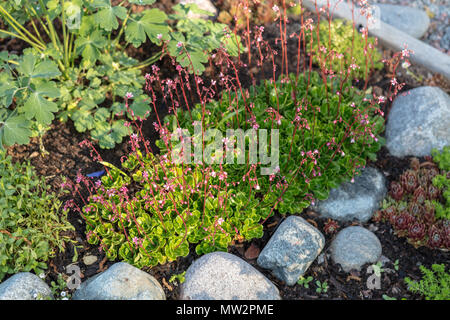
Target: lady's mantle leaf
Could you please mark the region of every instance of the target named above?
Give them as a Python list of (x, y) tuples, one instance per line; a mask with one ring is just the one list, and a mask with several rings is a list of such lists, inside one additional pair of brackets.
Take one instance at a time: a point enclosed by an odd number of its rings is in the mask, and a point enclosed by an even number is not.
[(59, 90), (53, 82), (46, 82), (40, 84), (36, 86), (36, 90), (30, 94), (22, 109), (27, 119), (30, 120), (34, 117), (40, 124), (50, 124), (54, 118), (53, 113), (58, 111), (58, 107), (57, 104), (46, 99), (45, 97), (55, 98), (59, 96)]
[(33, 132), (29, 129), (30, 123), (24, 116), (20, 115), (21, 116), (16, 116), (8, 118), (0, 127), (0, 149), (3, 143), (10, 146), (16, 143), (21, 144), (29, 144), (29, 138)]
[(33, 78), (54, 78), (61, 75), (57, 65), (52, 61), (46, 60), (39, 62), (38, 61), (35, 55), (31, 54), (25, 54), (22, 61), (17, 68), (20, 73), (25, 76)]
[(95, 15), (95, 22), (99, 24), (103, 29), (107, 31), (111, 31), (117, 29), (119, 24), (116, 18), (125, 19), (127, 15), (127, 9), (121, 6), (112, 6), (110, 0), (95, 0), (94, 3), (94, 7), (99, 8), (99, 11)]
[(106, 40), (102, 35), (100, 30), (96, 30), (90, 34), (83, 37), (78, 37), (75, 43), (79, 54), (80, 52), (83, 58), (88, 61), (95, 62), (99, 58), (100, 54), (100, 50), (104, 47)]
[(166, 23), (167, 15), (163, 12), (157, 9), (151, 9), (145, 11), (142, 17), (133, 19), (131, 19), (125, 30), (125, 35), (126, 41), (132, 43), (136, 47), (140, 46), (146, 39), (146, 35), (154, 44), (159, 42), (158, 36), (160, 33), (163, 37), (168, 35), (169, 29)]

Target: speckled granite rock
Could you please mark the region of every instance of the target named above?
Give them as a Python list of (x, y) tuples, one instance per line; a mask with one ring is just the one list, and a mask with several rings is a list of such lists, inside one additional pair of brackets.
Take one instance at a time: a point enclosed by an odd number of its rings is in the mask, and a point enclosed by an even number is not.
[(301, 217), (295, 216), (289, 216), (286, 220), (282, 222), (260, 254), (257, 261), (258, 265), (264, 268), (272, 270), (273, 274), (288, 285), (294, 285), (320, 253), (324, 247), (325, 239), (323, 235), (314, 227)]
[(29, 272), (22, 272), (14, 275), (5, 281), (0, 284), (0, 300), (35, 300), (39, 298), (44, 299), (49, 297), (52, 298), (52, 293), (48, 285), (42, 280), (37, 276)]
[(441, 149), (445, 146), (450, 144), (450, 96), (437, 87), (431, 87), (421, 87), (410, 90), (405, 95), (401, 94), (395, 99), (388, 117), (386, 128), (386, 145), (389, 151), (392, 155), (397, 157), (412, 156), (423, 156), (430, 155), (433, 148)]
[(275, 285), (271, 282), (261, 273), (249, 264), (240, 258), (231, 254), (223, 252), (214, 252), (205, 255), (196, 260), (187, 270), (185, 276), (185, 281), (181, 286), (180, 299), (185, 300), (280, 300), (279, 292)]
[(75, 292), (73, 296), (73, 300), (165, 300), (166, 298), (163, 290), (161, 286), (153, 276), (143, 271), (124, 262), (120, 262), (114, 264), (107, 270), (93, 277), (82, 283), (80, 287)]
[(375, 168), (368, 167), (360, 171), (362, 173), (354, 178), (354, 182), (346, 182), (342, 184), (337, 188), (331, 190), (328, 200), (320, 201), (315, 205), (310, 208), (318, 213), (322, 217), (327, 218), (331, 218), (338, 221), (351, 221), (355, 220), (363, 222), (368, 221), (379, 207), (380, 202), (384, 197), (387, 191), (385, 184), (385, 180), (384, 175)]
[(331, 256), (334, 262), (341, 265), (344, 271), (348, 272), (352, 270), (360, 270), (363, 265), (367, 263), (375, 263), (380, 259), (382, 252), (381, 243), (375, 234), (366, 229), (359, 226), (352, 226), (341, 230), (333, 241), (330, 248), (331, 250)]

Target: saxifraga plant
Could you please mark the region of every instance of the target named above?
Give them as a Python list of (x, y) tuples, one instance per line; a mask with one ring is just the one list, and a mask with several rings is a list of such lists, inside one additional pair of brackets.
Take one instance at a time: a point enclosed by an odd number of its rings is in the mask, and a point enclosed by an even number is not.
[(375, 216), (375, 220), (380, 220), (389, 221), (394, 229), (396, 234), (401, 237), (406, 237), (408, 241), (416, 247), (423, 246), (446, 249), (450, 249), (450, 222), (449, 215), (450, 209), (449, 192), (448, 187), (450, 183), (449, 168), (449, 163), (450, 147), (446, 147), (440, 152), (437, 150), (433, 150), (434, 162), (427, 162), (421, 166), (418, 160), (411, 161), (411, 168), (403, 173), (398, 180), (391, 183), (389, 194), (388, 198), (384, 200), (383, 207)]
[[(383, 141), (378, 135), (382, 130), (384, 122), (374, 101), (364, 101), (365, 95), (357, 96), (357, 90), (348, 86), (343, 87), (341, 105), (338, 97), (328, 100), (321, 98), (326, 89), (317, 73), (311, 73), (310, 88), (306, 90), (308, 80), (300, 76), (296, 85), (295, 76), (272, 83), (266, 82), (247, 93), (246, 104), (251, 107), (246, 111), (243, 97), (227, 91), (220, 101), (211, 101), (203, 105), (197, 105), (189, 110), (176, 109), (176, 114), (168, 117), (163, 125), (154, 124), (163, 139), (156, 144), (161, 150), (161, 157), (154, 157), (139, 135), (132, 135), (131, 142), (133, 153), (124, 160), (120, 169), (107, 164), (108, 174), (95, 184), (80, 175), (77, 182), (84, 182), (92, 192), (84, 208), (77, 208), (86, 221), (89, 242), (101, 245), (110, 259), (119, 258), (141, 267), (174, 260), (189, 253), (189, 243), (194, 243), (198, 254), (227, 249), (230, 243), (244, 239), (248, 240), (262, 236), (262, 221), (268, 219), (276, 209), (281, 213), (299, 213), (315, 199), (326, 199), (330, 189), (346, 179), (350, 179), (358, 168), (364, 166), (368, 157), (374, 158)], [(177, 147), (168, 129), (173, 123), (194, 133), (192, 124), (194, 120), (202, 121), (206, 125), (223, 130), (230, 128), (278, 128), (281, 132), (279, 173), (261, 177), (259, 164), (246, 164), (178, 165), (171, 156), (171, 150)], [(145, 152), (140, 152), (139, 143), (144, 144)], [(295, 107), (296, 101), (303, 101), (304, 105)], [(155, 80), (157, 76), (149, 76), (149, 81)], [(329, 91), (333, 90), (330, 83)]]
[[(258, 54), (251, 56), (247, 49), (248, 59), (261, 67), (266, 63), (272, 64), (273, 78), (244, 89), (239, 77), (239, 69), (247, 67), (242, 56), (236, 63), (226, 51), (219, 49), (209, 60), (218, 70), (218, 78), (207, 82), (198, 75), (190, 73), (177, 63), (176, 56), (171, 59), (177, 75), (171, 79), (160, 79), (158, 66), (152, 66), (152, 73), (146, 75), (151, 104), (156, 111), (157, 95), (153, 87), (162, 87), (162, 98), (169, 111), (169, 116), (163, 120), (156, 112), (156, 120), (153, 125), (161, 138), (157, 143), (161, 153), (157, 156), (142, 133), (141, 126), (135, 118), (125, 126), (137, 128), (137, 133), (130, 135), (131, 153), (123, 157), (121, 168), (105, 163), (89, 141), (82, 142), (91, 148), (95, 159), (105, 165), (106, 175), (96, 182), (79, 174), (76, 183), (65, 184), (82, 202), (69, 201), (65, 205), (78, 212), (86, 221), (88, 242), (100, 245), (110, 259), (121, 259), (140, 267), (170, 261), (189, 253), (189, 244), (194, 244), (197, 254), (226, 249), (230, 243), (262, 236), (262, 223), (277, 211), (281, 213), (299, 213), (317, 199), (326, 199), (331, 188), (352, 177), (366, 164), (367, 159), (374, 159), (383, 141), (379, 136), (384, 124), (379, 104), (392, 97), (378, 97), (352, 87), (351, 67), (337, 75), (328, 75), (325, 71), (316, 72), (309, 66), (297, 62), (297, 73), (288, 74), (285, 20), (278, 6), (274, 12), (281, 28), (282, 52), (277, 54), (262, 37), (264, 27), (256, 27), (249, 42)], [(263, 129), (280, 130), (279, 165), (275, 173), (266, 176), (259, 173), (263, 163), (250, 163), (246, 156), (244, 165), (225, 163), (210, 163), (202, 158), (200, 162), (179, 164), (171, 155), (181, 143), (172, 139), (185, 129), (194, 142), (199, 136), (194, 129), (194, 121), (201, 123), (201, 136), (209, 129)], [(232, 141), (207, 139), (200, 142), (202, 154), (216, 142), (226, 149)], [(299, 37), (299, 52), (302, 45), (303, 33), (314, 31), (313, 21), (307, 21)], [(278, 71), (275, 56), (281, 57), (282, 70)], [(90, 192), (86, 200), (80, 191), (83, 186)], [(240, 152), (245, 154), (245, 146), (234, 155), (234, 161)], [(126, 105), (131, 104), (132, 95), (126, 97)], [(199, 103), (190, 102), (193, 95)], [(214, 155), (225, 158), (226, 153)], [(271, 151), (270, 144), (264, 154)], [(400, 61), (405, 55), (396, 57)]]
[[(152, 5), (156, 0), (127, 0), (115, 6), (108, 0), (21, 0), (9, 1), (1, 0), (0, 5), (0, 16), (6, 27), (0, 31), (0, 37), (13, 37), (25, 42), (30, 48), (25, 49), (20, 57), (4, 51), (0, 53), (0, 80), (2, 84), (0, 91), (0, 145), (27, 144), (31, 135), (42, 134), (56, 116), (62, 120), (72, 119), (79, 132), (89, 131), (93, 139), (97, 140), (101, 148), (113, 148), (115, 144), (120, 143), (128, 131), (123, 129), (125, 107), (123, 99), (126, 92), (132, 93), (135, 99), (130, 107), (137, 117), (146, 117), (150, 111), (150, 103), (143, 93), (145, 80), (141, 73), (141, 69), (152, 64), (167, 53), (177, 57), (178, 63), (187, 68), (190, 72), (203, 73), (207, 54), (222, 45), (233, 55), (237, 55), (238, 37), (227, 37), (226, 26), (201, 19), (188, 18), (189, 11), (206, 13), (193, 4), (173, 6), (174, 13), (169, 16), (157, 8), (141, 10), (134, 14), (133, 5)], [(149, 41), (162, 47), (155, 55), (143, 61), (128, 57), (125, 50), (129, 44), (137, 48)], [(180, 45), (183, 49), (180, 55)]]
[[(343, 20), (337, 20), (329, 21), (325, 20), (320, 23), (319, 32), (320, 43), (317, 39), (317, 32), (314, 32), (313, 51), (317, 53), (313, 58), (314, 62), (320, 64), (323, 68), (327, 68), (337, 73), (342, 69), (346, 69), (352, 65), (352, 78), (365, 79), (370, 75), (371, 70), (383, 68), (382, 57), (375, 46), (376, 42), (375, 38), (368, 37), (366, 32), (360, 33), (353, 27), (351, 22), (346, 22)], [(340, 59), (332, 58), (339, 55)]]
[(34, 271), (37, 275), (47, 268), (46, 261), (54, 256), (57, 250), (64, 251), (66, 242), (71, 241), (67, 236), (61, 234), (66, 231), (74, 229), (67, 220), (65, 212), (60, 212), (61, 203), (55, 194), (50, 194), (44, 178), (37, 179), (33, 168), (28, 164), (13, 163), (10, 156), (5, 157), (5, 151), (0, 150), (0, 276), (1, 281), (6, 275), (21, 272)]

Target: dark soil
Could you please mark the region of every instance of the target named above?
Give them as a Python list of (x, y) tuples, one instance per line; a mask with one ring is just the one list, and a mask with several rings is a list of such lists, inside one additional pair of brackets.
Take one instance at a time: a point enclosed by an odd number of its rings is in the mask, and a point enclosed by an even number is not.
[[(295, 300), (302, 299), (382, 299), (382, 294), (397, 298), (420, 299), (408, 291), (404, 282), (406, 276), (417, 280), (421, 276), (419, 265), (423, 264), (428, 267), (435, 263), (450, 264), (450, 256), (446, 252), (424, 248), (415, 248), (402, 239), (395, 236), (389, 224), (370, 222), (361, 225), (375, 232), (381, 242), (384, 256), (391, 261), (384, 267), (392, 270), (382, 273), (381, 290), (368, 290), (366, 283), (371, 274), (366, 272), (368, 266), (363, 267), (361, 272), (345, 273), (329, 259), (328, 248), (335, 235), (327, 235), (323, 261), (320, 265), (317, 259), (310, 267), (304, 277), (311, 276), (315, 279), (308, 290), (300, 285), (288, 286), (274, 277), (267, 271), (257, 266), (256, 259), (247, 259), (249, 246), (254, 253), (263, 248), (284, 217), (277, 214), (265, 223), (263, 238), (230, 246), (229, 251), (247, 261), (269, 278), (278, 288), (283, 299)], [(88, 150), (79, 146), (80, 142), (89, 137), (85, 134), (78, 133), (71, 122), (61, 123), (55, 120), (50, 129), (43, 138), (43, 146), (49, 154), (44, 156), (40, 152), (39, 140), (35, 137), (28, 146), (12, 146), (8, 151), (15, 161), (30, 161), (39, 176), (44, 176), (54, 192), (59, 192), (63, 177), (74, 180), (79, 170), (83, 175), (103, 169), (101, 165), (93, 161)], [(98, 247), (87, 243), (85, 233), (85, 224), (78, 214), (70, 211), (69, 220), (75, 227), (72, 237), (77, 243), (77, 251), (78, 257), (75, 262), (81, 268), (82, 276), (85, 279), (105, 270), (114, 262), (108, 261)], [(184, 272), (197, 257), (192, 244), (190, 254), (171, 263), (147, 269), (163, 286), (168, 299), (177, 299), (179, 292), (179, 285), (169, 282), (170, 276)], [(385, 147), (378, 152), (378, 161), (368, 164), (378, 168), (385, 173), (389, 184), (409, 167), (410, 158), (397, 158), (390, 155)], [(450, 85), (441, 76), (432, 74), (418, 67), (412, 67), (415, 74), (423, 76), (422, 82), (408, 75), (401, 69), (398, 75), (398, 81), (407, 83), (403, 90), (409, 89), (423, 85), (438, 85), (446, 91), (450, 93)], [(65, 252), (60, 252), (50, 261), (46, 279), (48, 282), (56, 280), (58, 274), (65, 274), (65, 268), (73, 262), (75, 248), (71, 244)], [(127, 152), (127, 143), (125, 142), (110, 150), (99, 149), (103, 160), (119, 166), (121, 157)], [(389, 79), (385, 75), (388, 70), (374, 72), (369, 83), (380, 94), (386, 95), (389, 88)], [(153, 112), (152, 117), (143, 124), (144, 134), (152, 143), (151, 148), (157, 152), (154, 143), (156, 136), (152, 123), (156, 119)], [(248, 70), (254, 69), (255, 79), (272, 78), (271, 66), (262, 69), (255, 66), (249, 66)], [(321, 230), (323, 230), (324, 221), (310, 211), (301, 214)], [(278, 36), (278, 26), (266, 26), (265, 37), (269, 39), (274, 48), (278, 48), (273, 39)], [(173, 71), (173, 67), (166, 58), (159, 62), (161, 69), (168, 77)], [(328, 282), (329, 288), (326, 293), (316, 293), (315, 281)], [(97, 256), (97, 260), (93, 265), (86, 266), (81, 258), (87, 255)], [(244, 87), (251, 85), (251, 79), (246, 71), (242, 73)], [(215, 77), (216, 70), (209, 70), (203, 75), (207, 78)], [(133, 52), (142, 58), (148, 57), (148, 51)], [(158, 112), (162, 118), (167, 109), (160, 104)], [(296, 50), (297, 42), (289, 40), (288, 46)], [(383, 105), (383, 111), (388, 115), (390, 103)], [(11, 46), (17, 47), (17, 42), (0, 44), (5, 47)], [(290, 70), (295, 70), (297, 61), (290, 61)], [(72, 195), (61, 194), (61, 200), (68, 200)], [(398, 271), (393, 265), (398, 259)], [(350, 225), (341, 223), (340, 229)], [(282, 64), (279, 56), (276, 64)], [(171, 0), (163, 3), (171, 4)], [(385, 55), (390, 53), (387, 49)]]

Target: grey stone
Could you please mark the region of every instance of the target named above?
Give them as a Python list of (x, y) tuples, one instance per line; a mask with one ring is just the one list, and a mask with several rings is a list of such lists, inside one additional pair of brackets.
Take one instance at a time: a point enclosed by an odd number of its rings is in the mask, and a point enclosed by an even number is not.
[(323, 235), (314, 227), (302, 218), (297, 216), (289, 216), (286, 220), (282, 222), (260, 254), (257, 261), (258, 265), (264, 268), (272, 270), (273, 274), (288, 285), (294, 285), (320, 253), (324, 247), (325, 239)]
[[(410, 55), (410, 61), (414, 64), (420, 65), (434, 72), (442, 74), (446, 79), (450, 79), (450, 55), (440, 51), (437, 49), (382, 21), (380, 21), (377, 27), (369, 27), (369, 36), (377, 37), (383, 46), (392, 49), (396, 52), (401, 51), (407, 46), (408, 49), (415, 53)], [(360, 25), (364, 27), (368, 26), (367, 17), (360, 14), (360, 10), (356, 8), (352, 9), (351, 2), (344, 1), (340, 1), (337, 7), (331, 5), (330, 12), (327, 8), (327, 0), (303, 0), (304, 7), (316, 13), (316, 5), (319, 10), (322, 8), (323, 15), (329, 14), (336, 18), (354, 21), (356, 25)]]
[(356, 270), (360, 271), (362, 266), (367, 263), (375, 263), (380, 259), (382, 252), (381, 243), (375, 234), (364, 228), (359, 226), (352, 226), (341, 230), (333, 241), (330, 248), (332, 258), (335, 263), (340, 264), (344, 271), (348, 272), (352, 270)]
[(16, 274), (12, 276), (8, 279), (0, 284), (0, 300), (35, 300), (39, 299), (52, 298), (52, 293), (48, 285), (42, 280), (37, 276), (29, 272), (22, 272)]
[(384, 175), (375, 168), (368, 167), (361, 170), (361, 173), (354, 178), (354, 182), (345, 182), (338, 187), (331, 190), (328, 199), (319, 202), (310, 208), (324, 218), (331, 218), (335, 220), (344, 222), (356, 220), (362, 222), (368, 221), (379, 207), (381, 201), (387, 192)]
[(380, 20), (406, 33), (415, 38), (421, 38), (426, 32), (430, 24), (430, 20), (426, 12), (422, 10), (416, 8), (405, 6), (386, 4), (376, 4), (380, 9)]
[(165, 300), (166, 298), (163, 290), (161, 286), (154, 277), (143, 271), (124, 262), (120, 262), (114, 264), (107, 270), (93, 277), (82, 283), (80, 287), (76, 290), (73, 296), (73, 300)]
[(319, 255), (317, 259), (317, 262), (319, 265), (324, 263), (326, 258), (326, 257), (325, 253), (323, 253)]
[(224, 252), (214, 252), (205, 255), (195, 261), (187, 270), (185, 276), (185, 281), (181, 286), (180, 298), (183, 300), (281, 300), (279, 292), (275, 285), (269, 281), (266, 277), (252, 266), (237, 256)]
[(449, 26), (445, 28), (444, 35), (443, 35), (440, 41), (440, 45), (443, 49), (448, 50), (450, 50), (450, 26)]
[[(195, 4), (197, 5), (199, 9), (210, 12), (211, 13), (215, 16), (218, 12), (217, 8), (208, 0), (180, 0), (179, 4)], [(207, 19), (211, 17), (205, 14), (193, 13), (191, 10), (188, 14), (189, 19), (190, 18), (200, 18)]]
[(92, 265), (93, 264), (98, 260), (96, 256), (92, 255), (87, 255), (83, 257), (83, 263), (88, 266), (88, 265)]
[(445, 146), (450, 144), (450, 96), (437, 87), (431, 87), (427, 86), (413, 89), (404, 94), (400, 94), (394, 101), (393, 105), (389, 114), (386, 129), (386, 145), (389, 151), (392, 155), (397, 157), (412, 156), (423, 156), (430, 155), (433, 148), (441, 150)]

